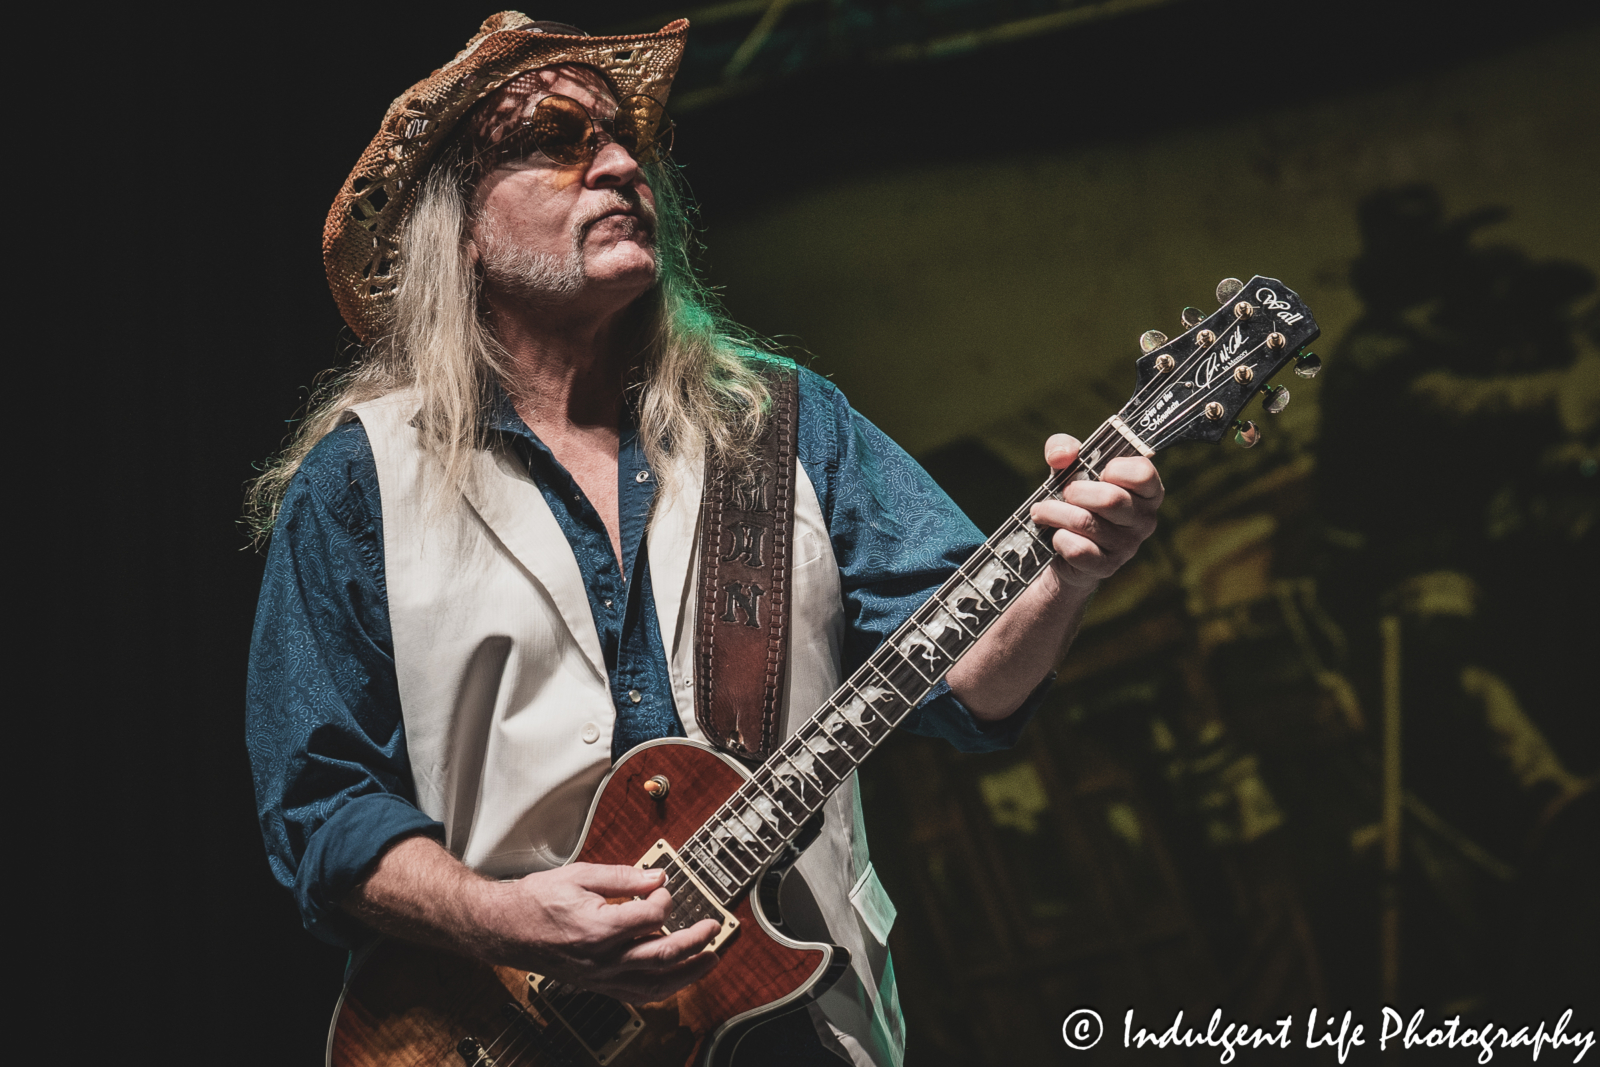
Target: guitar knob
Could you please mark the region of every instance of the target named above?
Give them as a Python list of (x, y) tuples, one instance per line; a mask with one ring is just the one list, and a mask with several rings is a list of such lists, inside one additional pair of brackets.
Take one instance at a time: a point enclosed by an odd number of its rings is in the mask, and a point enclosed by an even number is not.
[(1244, 287), (1243, 282), (1236, 278), (1223, 278), (1218, 284), (1216, 290), (1218, 305), (1225, 304), (1241, 291)]
[(1191, 329), (1198, 325), (1204, 318), (1204, 314), (1200, 309), (1193, 307), (1185, 307), (1181, 313), (1181, 319), (1182, 323), (1186, 329)]
[(1322, 367), (1322, 360), (1313, 352), (1306, 352), (1298, 356), (1295, 371), (1296, 375), (1309, 379), (1315, 377)]
[(1287, 406), (1290, 400), (1290, 392), (1286, 387), (1268, 385), (1261, 390), (1264, 395), (1263, 406), (1268, 413), (1275, 415), (1282, 412)]
[(1255, 424), (1251, 421), (1237, 422), (1232, 423), (1236, 430), (1235, 441), (1240, 447), (1248, 449), (1255, 446), (1261, 438), (1261, 433)]
[(1152, 329), (1147, 331), (1141, 335), (1139, 341), (1141, 349), (1144, 353), (1150, 353), (1168, 341), (1168, 336), (1161, 331)]

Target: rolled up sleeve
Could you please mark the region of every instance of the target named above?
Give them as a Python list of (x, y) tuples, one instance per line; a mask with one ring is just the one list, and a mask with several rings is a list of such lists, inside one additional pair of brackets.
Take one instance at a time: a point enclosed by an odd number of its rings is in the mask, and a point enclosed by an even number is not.
[(339, 910), (339, 903), (396, 840), (420, 832), (443, 838), (443, 827), (416, 808), (400, 708), (383, 571), (381, 523), (370, 446), (358, 424), (339, 428), (311, 452), (288, 489), (272, 536), (252, 638), (247, 683), (247, 743), (257, 799), (257, 811), (273, 876), (292, 891), (307, 929), (332, 944), (349, 945), (362, 938), (364, 928)]

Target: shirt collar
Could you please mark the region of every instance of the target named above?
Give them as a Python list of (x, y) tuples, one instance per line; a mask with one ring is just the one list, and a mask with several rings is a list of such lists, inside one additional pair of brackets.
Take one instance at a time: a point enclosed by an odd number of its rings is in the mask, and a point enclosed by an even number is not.
[[(491, 401), (480, 417), (480, 424), (486, 430), (513, 434), (543, 445), (537, 436), (516, 411), (513, 399), (499, 383), (494, 383)], [(631, 406), (625, 403), (622, 409), (621, 422), (619, 427), (620, 435), (624, 443), (637, 435), (637, 426)]]

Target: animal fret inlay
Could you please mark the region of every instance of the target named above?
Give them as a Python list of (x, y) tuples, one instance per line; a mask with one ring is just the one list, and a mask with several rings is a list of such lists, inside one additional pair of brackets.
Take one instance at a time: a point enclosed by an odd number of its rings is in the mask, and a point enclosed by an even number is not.
[(979, 625), (980, 619), (974, 612), (961, 610), (961, 605), (966, 602), (981, 603), (984, 598), (968, 581), (962, 581), (956, 585), (946, 603), (948, 609), (956, 619), (973, 626)]
[(866, 724), (877, 716), (871, 705), (886, 697), (894, 697), (886, 689), (873, 685), (866, 685), (839, 709), (843, 715), (858, 728), (866, 729)]

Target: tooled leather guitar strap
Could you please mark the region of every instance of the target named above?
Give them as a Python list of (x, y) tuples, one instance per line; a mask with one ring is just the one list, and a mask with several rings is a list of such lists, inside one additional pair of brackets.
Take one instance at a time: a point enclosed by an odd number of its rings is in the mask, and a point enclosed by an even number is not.
[(713, 743), (739, 758), (764, 761), (775, 745), (787, 656), (794, 519), (795, 467), (798, 435), (798, 378), (794, 369), (782, 368), (765, 372), (773, 403), (752, 469), (731, 472), (708, 458), (702, 503), (695, 664), (695, 715), (702, 730)]

